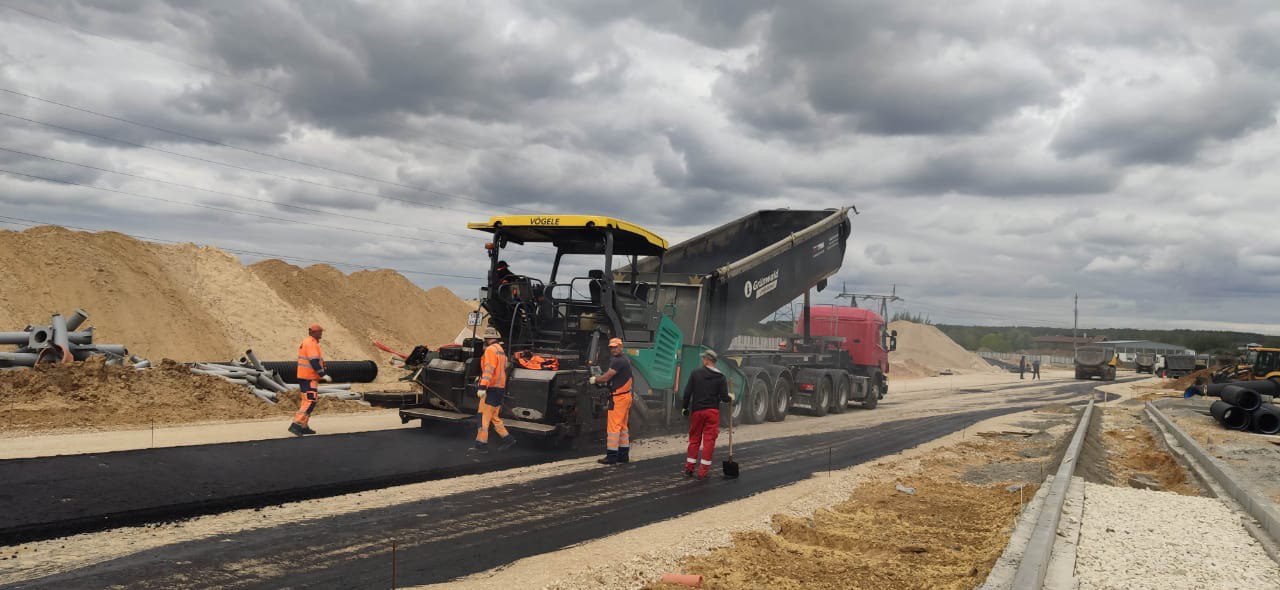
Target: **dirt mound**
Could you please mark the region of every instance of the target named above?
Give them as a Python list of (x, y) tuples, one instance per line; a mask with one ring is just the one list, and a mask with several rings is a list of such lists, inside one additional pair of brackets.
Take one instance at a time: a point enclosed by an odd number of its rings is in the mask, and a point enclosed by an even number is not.
[[(85, 429), (189, 423), (214, 420), (263, 418), (290, 415), (297, 410), (297, 393), (273, 407), (248, 393), (247, 388), (212, 377), (193, 374), (184, 366), (167, 359), (154, 368), (141, 371), (122, 366), (107, 366), (100, 357), (80, 363), (44, 365), (32, 370), (0, 372), (0, 422), (6, 430), (39, 431), (70, 428)], [(316, 412), (360, 411), (367, 408), (357, 403), (324, 399)]]
[(464, 324), (471, 307), (445, 288), (424, 291), (394, 271), (360, 271), (349, 276), (326, 264), (303, 269), (274, 259), (246, 267), (235, 257), (210, 246), (152, 244), (112, 232), (86, 233), (55, 227), (40, 227), (20, 232), (0, 231), (0, 251), (27, 253), (0, 264), (0, 330), (17, 330), (31, 322), (47, 322), (51, 313), (67, 313), (80, 306), (88, 311), (99, 342), (127, 345), (132, 353), (151, 358), (171, 358), (183, 361), (231, 359), (251, 347), (265, 360), (292, 360), (307, 325), (319, 323), (325, 326), (325, 356), (336, 359), (386, 358), (369, 341), (374, 338), (407, 351), (417, 344), (435, 346), (451, 341)]
[(934, 326), (902, 321), (895, 321), (890, 324), (889, 329), (898, 331), (898, 349), (889, 355), (891, 364), (890, 376), (907, 377), (931, 376), (947, 368), (958, 374), (975, 373), (993, 373), (999, 371), (976, 354), (965, 349), (956, 343)]
[(1202, 378), (1205, 384), (1212, 383), (1212, 369), (1203, 369), (1191, 373), (1180, 378), (1172, 380), (1165, 380), (1163, 384), (1165, 388), (1179, 391), (1183, 391), (1187, 388), (1195, 383), (1197, 378)]

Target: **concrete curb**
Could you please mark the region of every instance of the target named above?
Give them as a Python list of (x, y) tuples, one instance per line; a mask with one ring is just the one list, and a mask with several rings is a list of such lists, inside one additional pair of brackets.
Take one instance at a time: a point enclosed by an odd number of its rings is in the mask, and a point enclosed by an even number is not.
[(1091, 399), (1082, 414), (1072, 439), (1064, 455), (1036, 521), (1035, 527), (1024, 551), (1013, 581), (1013, 588), (1042, 588), (1053, 550), (1067, 492), (1088, 430), (1095, 402)]
[(1146, 402), (1146, 409), (1149, 415), (1173, 436), (1199, 466), (1206, 473), (1254, 518), (1273, 542), (1280, 543), (1280, 511), (1271, 506), (1271, 502), (1246, 489), (1238, 483), (1234, 470), (1211, 455), (1197, 442), (1189, 436), (1151, 402)]

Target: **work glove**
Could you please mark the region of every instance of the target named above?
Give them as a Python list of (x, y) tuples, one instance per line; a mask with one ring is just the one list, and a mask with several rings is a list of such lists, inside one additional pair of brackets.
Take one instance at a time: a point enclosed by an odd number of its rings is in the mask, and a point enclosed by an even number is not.
[(597, 384), (597, 377), (595, 376), (590, 376), (588, 382), (593, 385)]
[(690, 414), (690, 410), (687, 408), (682, 408), (681, 412), (684, 417), (688, 417)]
[(326, 383), (332, 383), (334, 379), (330, 376), (326, 374), (321, 376), (321, 381), (325, 382)]
[(732, 392), (729, 392), (728, 395), (730, 402), (731, 403), (732, 403), (736, 401), (736, 394)]
[(477, 392), (477, 397), (481, 399), (485, 397), (487, 393), (487, 389), (478, 389)]

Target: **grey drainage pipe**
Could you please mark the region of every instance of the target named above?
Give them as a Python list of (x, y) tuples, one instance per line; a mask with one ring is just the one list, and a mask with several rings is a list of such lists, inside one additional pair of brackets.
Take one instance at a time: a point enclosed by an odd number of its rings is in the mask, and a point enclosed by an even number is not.
[(52, 316), (53, 325), (52, 328), (52, 338), (54, 346), (56, 346), (62, 354), (62, 362), (68, 362), (73, 360), (71, 349), (68, 337), (68, 332), (66, 320), (61, 314), (56, 314)]
[(1254, 431), (1263, 434), (1271, 435), (1280, 433), (1280, 411), (1274, 405), (1263, 405), (1252, 413), (1252, 427)]
[(66, 329), (69, 331), (76, 331), (88, 318), (88, 313), (78, 307), (66, 321)]
[(1253, 390), (1237, 386), (1229, 385), (1221, 390), (1219, 396), (1221, 401), (1241, 408), (1246, 411), (1251, 412), (1257, 409), (1261, 404), (1261, 398), (1258, 392)]
[(1210, 411), (1213, 417), (1226, 428), (1236, 430), (1248, 430), (1251, 419), (1251, 415), (1249, 411), (1221, 400), (1217, 400), (1212, 403), (1210, 407)]
[(37, 353), (17, 352), (0, 352), (0, 361), (13, 363), (25, 366), (30, 366), (35, 364), (39, 356)]

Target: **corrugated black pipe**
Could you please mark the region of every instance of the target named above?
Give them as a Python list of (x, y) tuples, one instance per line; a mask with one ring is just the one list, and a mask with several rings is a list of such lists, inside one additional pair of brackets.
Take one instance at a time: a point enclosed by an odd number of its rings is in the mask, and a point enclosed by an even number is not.
[(1239, 381), (1228, 383), (1211, 384), (1208, 388), (1208, 396), (1220, 396), (1222, 390), (1229, 386), (1236, 386), (1251, 390), (1263, 395), (1277, 396), (1280, 392), (1275, 381), (1269, 380), (1259, 380), (1255, 381)]
[(1280, 409), (1273, 405), (1263, 405), (1253, 412), (1252, 419), (1252, 427), (1254, 431), (1263, 434), (1271, 435), (1280, 433)]
[(1219, 396), (1222, 401), (1232, 405), (1237, 406), (1248, 412), (1256, 410), (1261, 404), (1261, 398), (1258, 392), (1243, 387), (1235, 386), (1229, 386), (1222, 389)]
[(1245, 430), (1249, 428), (1251, 417), (1250, 413), (1236, 406), (1232, 405), (1218, 399), (1210, 406), (1210, 410), (1213, 417), (1225, 427), (1229, 429), (1238, 430)]
[[(331, 361), (325, 360), (326, 373), (333, 378), (333, 382), (344, 383), (366, 383), (373, 382), (378, 376), (378, 366), (376, 362), (371, 360), (357, 361)], [(295, 383), (297, 379), (296, 375), (297, 361), (263, 361), (262, 363), (267, 370), (277, 372), (287, 383)]]

